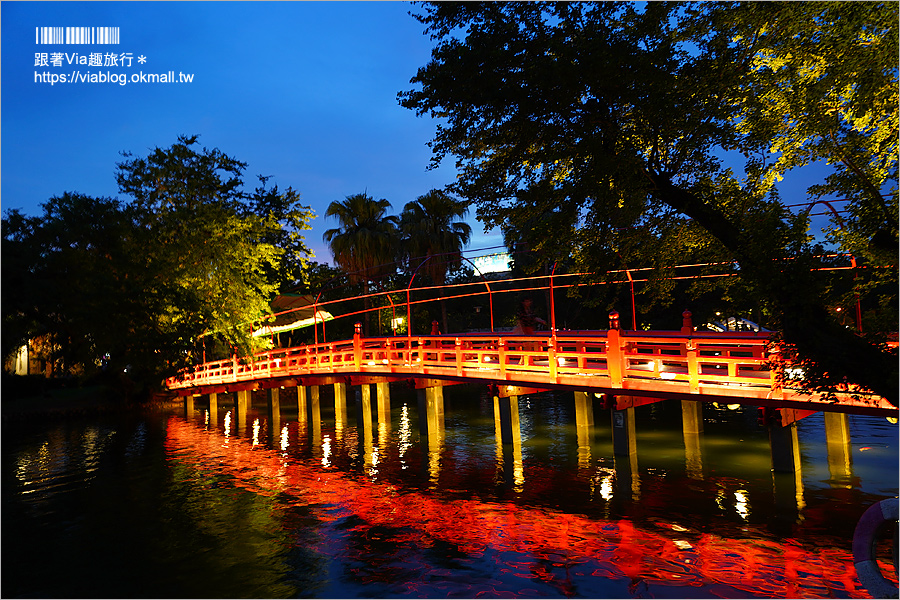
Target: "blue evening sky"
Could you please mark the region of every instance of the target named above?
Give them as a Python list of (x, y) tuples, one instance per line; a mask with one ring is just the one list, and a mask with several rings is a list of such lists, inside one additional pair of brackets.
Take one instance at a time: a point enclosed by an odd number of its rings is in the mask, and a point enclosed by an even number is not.
[[(11, 2), (2, 2), (2, 178), (2, 210), (17, 208), (35, 216), (43, 202), (66, 191), (113, 197), (119, 195), (114, 175), (123, 150), (142, 157), (155, 147), (169, 147), (180, 134), (199, 134), (202, 147), (217, 148), (248, 164), (244, 180), (252, 189), (258, 175), (272, 176), (269, 182), (296, 189), (318, 215), (305, 237), (319, 262), (332, 262), (321, 235), (336, 224), (322, 217), (329, 203), (362, 192), (391, 201), (395, 215), (411, 199), (452, 182), (457, 172), (449, 159), (437, 170), (426, 170), (431, 154), (427, 145), (438, 123), (398, 106), (396, 94), (411, 87), (409, 80), (429, 60), (432, 42), (423, 32), (424, 27), (407, 13), (414, 8), (407, 2)], [(118, 45), (40, 44), (36, 38), (36, 27), (119, 27)], [(98, 53), (130, 56), (130, 66), (79, 66), (79, 58)], [(471, 215), (474, 236), (469, 249), (495, 248), (503, 243), (498, 231), (487, 234)], [(76, 73), (82, 78), (105, 74), (128, 78), (127, 85), (111, 82), (52, 84), (49, 80)], [(193, 76), (192, 82), (172, 83), (131, 82), (142, 74), (169, 74)], [(788, 204), (794, 194), (802, 203), (809, 178), (800, 177), (780, 186)], [(49, 65), (36, 67), (36, 53), (47, 53)], [(53, 65), (53, 53), (64, 53), (61, 64)]]
[[(305, 238), (321, 263), (332, 261), (321, 234), (336, 223), (323, 217), (329, 202), (362, 192), (391, 201), (394, 213), (419, 195), (453, 182), (456, 172), (451, 160), (437, 170), (426, 170), (431, 154), (427, 144), (437, 124), (397, 105), (397, 92), (410, 89), (409, 79), (429, 60), (432, 43), (409, 12), (413, 6), (402, 2), (2, 2), (2, 209), (19, 208), (27, 214), (38, 214), (41, 202), (67, 191), (111, 197), (119, 196), (114, 174), (123, 150), (142, 157), (155, 147), (169, 147), (180, 134), (200, 134), (200, 143), (249, 163), (244, 178), (249, 187), (257, 185), (256, 175), (267, 175), (282, 188), (293, 186), (318, 215)], [(48, 26), (120, 27), (119, 45), (36, 44), (36, 28)], [(101, 53), (131, 54), (131, 66), (101, 67), (68, 63), (68, 55)], [(74, 74), (125, 73), (129, 83), (49, 83), (53, 76)], [(194, 75), (191, 83), (131, 83), (133, 75), (170, 72)], [(503, 244), (498, 232), (485, 236), (473, 217), (473, 249)], [(34, 66), (35, 53), (48, 53), (49, 67)], [(61, 66), (52, 65), (53, 52), (66, 53)]]

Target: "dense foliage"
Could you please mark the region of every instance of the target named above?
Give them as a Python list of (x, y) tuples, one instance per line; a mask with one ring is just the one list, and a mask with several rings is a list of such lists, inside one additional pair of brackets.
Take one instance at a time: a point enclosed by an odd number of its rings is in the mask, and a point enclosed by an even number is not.
[(185, 365), (205, 337), (210, 352), (219, 344), (223, 352), (250, 350), (252, 322), (269, 313), (269, 302), (281, 287), (298, 279), (309, 254), (301, 234), (312, 215), (293, 190), (266, 189), (265, 181), (251, 193), (244, 192), (242, 175), (246, 165), (217, 150), (196, 149), (197, 137), (181, 137), (170, 148), (153, 150), (146, 158), (126, 154), (117, 169), (117, 182), (127, 201), (66, 193), (43, 204), (43, 215), (29, 216), (8, 210), (3, 221), (3, 355), (36, 336), (50, 340), (60, 371), (88, 376), (101, 372), (126, 375), (130, 381), (148, 389), (158, 384), (161, 377)]
[[(872, 330), (897, 331), (897, 3), (439, 3), (425, 3), (417, 16), (436, 42), (431, 61), (411, 80), (415, 88), (398, 95), (402, 106), (443, 120), (432, 142), (435, 162), (454, 155), (461, 175), (453, 190), (476, 205), (479, 219), (553, 261), (562, 260), (582, 271), (600, 273), (627, 266), (656, 266), (661, 276), (676, 263), (734, 262), (751, 301), (761, 304), (768, 320), (803, 362), (811, 387), (836, 389), (849, 379), (889, 398), (897, 399), (897, 360)], [(818, 269), (846, 265), (847, 257), (827, 257), (809, 235), (807, 212), (791, 211), (788, 205), (835, 197), (848, 200), (843, 216), (836, 219), (829, 237), (867, 269), (851, 280)], [(809, 191), (808, 198), (781, 200), (773, 184), (797, 168), (824, 162), (831, 173)], [(860, 334), (838, 320), (835, 307), (845, 307), (858, 296), (868, 309)]]

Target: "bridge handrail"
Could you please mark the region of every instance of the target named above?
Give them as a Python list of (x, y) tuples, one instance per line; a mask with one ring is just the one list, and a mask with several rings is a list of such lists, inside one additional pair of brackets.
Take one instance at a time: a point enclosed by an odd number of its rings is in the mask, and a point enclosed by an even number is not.
[(556, 382), (560, 376), (608, 377), (614, 387), (622, 387), (627, 379), (657, 378), (689, 382), (693, 391), (701, 381), (758, 384), (771, 381), (766, 351), (769, 335), (755, 332), (720, 332), (624, 331), (613, 330), (538, 332), (533, 335), (476, 333), (398, 337), (391, 336), (362, 338), (359, 332), (351, 339), (286, 348), (267, 349), (248, 357), (210, 361), (185, 370), (165, 381), (169, 389), (252, 380), (265, 377), (356, 372), (371, 372), (375, 374), (445, 372), (461, 376), (468, 371), (494, 372), (503, 380), (514, 374), (544, 377)]

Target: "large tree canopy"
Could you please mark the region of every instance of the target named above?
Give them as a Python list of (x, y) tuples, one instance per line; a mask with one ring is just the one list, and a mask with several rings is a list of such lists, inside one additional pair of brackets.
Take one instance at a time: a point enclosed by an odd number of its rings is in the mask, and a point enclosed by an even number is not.
[(68, 193), (43, 204), (44, 214), (29, 218), (16, 211), (7, 213), (3, 223), (3, 272), (4, 354), (33, 336), (49, 336), (67, 367), (88, 375), (103, 367), (117, 374), (127, 370), (143, 384), (155, 385), (161, 376), (185, 365), (203, 335), (244, 351), (250, 350), (252, 322), (269, 313), (269, 302), (282, 285), (294, 284), (309, 254), (301, 235), (312, 215), (293, 190), (266, 189), (265, 182), (251, 194), (244, 191), (242, 175), (246, 165), (217, 150), (196, 149), (196, 137), (181, 137), (170, 148), (153, 150), (146, 158), (126, 154), (116, 171), (119, 188), (130, 200), (99, 199)]
[[(897, 192), (897, 4), (888, 3), (511, 3), (428, 3), (417, 17), (436, 41), (431, 60), (411, 81), (416, 87), (399, 95), (402, 106), (443, 119), (432, 143), (436, 161), (454, 154), (461, 174), (454, 191), (476, 204), (478, 217), (488, 227), (499, 226), (552, 260), (568, 260), (582, 269), (601, 272), (627, 265), (672, 263), (698, 259), (734, 261), (783, 338), (800, 354), (811, 386), (833, 389), (848, 379), (892, 399), (897, 397), (897, 361), (875, 335), (848, 331), (829, 310), (853, 294), (881, 295), (864, 299), (893, 316), (877, 326), (896, 330)], [(824, 161), (832, 173), (810, 191), (810, 200), (837, 195), (850, 201), (830, 236), (869, 268), (853, 286), (817, 270), (840, 264), (842, 259), (825, 257), (809, 235), (807, 214), (790, 211), (788, 206), (808, 199), (781, 200), (772, 185), (795, 168)]]

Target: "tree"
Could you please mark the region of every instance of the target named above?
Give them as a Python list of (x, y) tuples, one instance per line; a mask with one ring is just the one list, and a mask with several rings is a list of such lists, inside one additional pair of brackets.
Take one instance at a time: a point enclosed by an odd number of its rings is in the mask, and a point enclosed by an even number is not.
[[(196, 137), (179, 137), (176, 144), (138, 158), (126, 153), (116, 172), (121, 192), (131, 197), (128, 202), (67, 193), (42, 205), (44, 214), (35, 218), (8, 211), (4, 223), (3, 251), (11, 250), (12, 268), (4, 255), (4, 326), (13, 325), (14, 336), (4, 340), (4, 353), (14, 344), (39, 334), (50, 335), (68, 365), (87, 376), (102, 369), (114, 373), (128, 372), (130, 380), (150, 390), (190, 361), (202, 336), (211, 336), (244, 354), (254, 346), (252, 323), (269, 313), (268, 303), (280, 287), (284, 260), (302, 264), (308, 251), (295, 233), (307, 223), (311, 213), (297, 203), (295, 193), (278, 194), (277, 188), (246, 195), (242, 190), (244, 164), (217, 150), (195, 150)], [(16, 300), (9, 303), (7, 280), (16, 282)]]
[[(448, 271), (459, 267), (461, 263), (461, 252), (471, 237), (471, 226), (464, 222), (453, 220), (464, 218), (468, 213), (468, 203), (454, 198), (442, 190), (435, 189), (406, 204), (400, 216), (400, 228), (403, 238), (403, 250), (408, 259), (410, 270), (416, 270), (422, 266), (436, 286), (444, 285)], [(447, 310), (445, 301), (441, 300), (443, 332), (449, 332)]]
[[(386, 214), (391, 205), (386, 199), (377, 200), (363, 193), (347, 196), (344, 201), (333, 201), (326, 210), (325, 217), (337, 218), (339, 227), (327, 230), (323, 235), (323, 240), (328, 244), (336, 262), (349, 276), (352, 283), (363, 282), (365, 296), (369, 295), (370, 283), (394, 271), (394, 262), (398, 252), (398, 217)], [(369, 335), (369, 316), (367, 311), (364, 318), (365, 335)], [(369, 301), (366, 297), (365, 310), (369, 309)]]
[[(897, 361), (876, 336), (848, 331), (828, 308), (840, 300), (843, 282), (830, 280), (815, 270), (837, 264), (812, 243), (805, 214), (792, 214), (771, 184), (790, 169), (825, 158), (834, 166), (834, 175), (811, 193), (853, 192), (847, 235), (871, 247), (895, 234), (897, 153), (895, 119), (882, 117), (884, 107), (896, 112), (896, 5), (878, 4), (852, 9), (845, 3), (705, 3), (433, 3), (417, 16), (437, 42), (430, 61), (411, 81), (417, 88), (398, 95), (402, 106), (446, 120), (433, 138), (434, 161), (455, 154), (461, 175), (453, 190), (476, 204), (480, 221), (513, 231), (548, 260), (569, 259), (580, 269), (601, 272), (617, 267), (696, 254), (736, 264), (749, 289), (764, 304), (784, 342), (797, 349), (812, 387), (835, 390), (846, 378), (896, 401)], [(772, 100), (802, 94), (785, 116)], [(796, 48), (815, 49), (822, 39), (831, 45), (795, 58)], [(743, 156), (745, 176), (725, 166)], [(897, 265), (896, 242), (892, 251), (879, 257)], [(893, 184), (888, 200), (881, 206), (876, 197)]]

